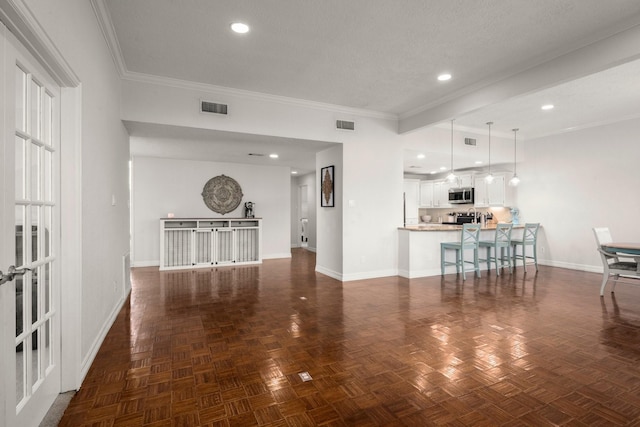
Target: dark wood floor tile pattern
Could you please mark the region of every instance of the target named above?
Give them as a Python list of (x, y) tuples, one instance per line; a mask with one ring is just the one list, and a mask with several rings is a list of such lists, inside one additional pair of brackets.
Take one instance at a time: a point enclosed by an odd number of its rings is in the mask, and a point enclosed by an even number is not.
[[(393, 277), (342, 283), (314, 272), (315, 254), (296, 248), (291, 259), (267, 260), (261, 265), (164, 272), (152, 267), (132, 270), (132, 293), (105, 339), (81, 387), (66, 410), (60, 426), (205, 426), (209, 427), (260, 426), (640, 426), (640, 291), (621, 282), (613, 293), (600, 298), (598, 292), (601, 275), (542, 266), (537, 273), (532, 268), (496, 276), (494, 271), (464, 282), (456, 275), (416, 279)], [(304, 382), (301, 373), (308, 372), (313, 379)]]

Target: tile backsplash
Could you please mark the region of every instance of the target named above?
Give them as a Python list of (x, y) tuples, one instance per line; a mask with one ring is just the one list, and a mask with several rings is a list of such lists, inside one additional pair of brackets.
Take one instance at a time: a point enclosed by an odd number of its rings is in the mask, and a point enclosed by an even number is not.
[[(442, 217), (442, 221), (446, 221), (446, 216), (453, 212), (458, 212), (467, 213), (469, 208), (464, 208), (460, 207), (456, 208), (419, 208), (419, 219), (424, 215), (431, 215), (431, 222), (439, 222), (438, 217)], [(494, 207), (490, 208), (475, 208), (478, 213), (493, 213), (493, 223), (504, 222), (511, 222), (511, 217), (510, 208), (506, 207)], [(470, 212), (474, 211), (471, 208)]]

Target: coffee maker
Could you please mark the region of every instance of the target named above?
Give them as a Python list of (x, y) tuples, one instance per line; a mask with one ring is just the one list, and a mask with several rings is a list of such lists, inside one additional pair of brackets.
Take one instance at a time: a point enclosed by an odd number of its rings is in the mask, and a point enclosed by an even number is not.
[(254, 208), (255, 204), (252, 202), (245, 202), (244, 206), (245, 218), (254, 218)]

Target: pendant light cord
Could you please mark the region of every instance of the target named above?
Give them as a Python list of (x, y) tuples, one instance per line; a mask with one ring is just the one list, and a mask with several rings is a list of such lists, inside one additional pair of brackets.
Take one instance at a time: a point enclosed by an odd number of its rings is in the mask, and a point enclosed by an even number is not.
[(451, 162), (450, 173), (453, 174), (453, 161), (454, 157), (453, 152), (453, 142), (454, 124), (454, 119), (452, 119), (451, 122)]
[(491, 124), (492, 126), (493, 122), (488, 122), (486, 123), (489, 127), (488, 135), (489, 139), (489, 176), (491, 176)]
[(514, 176), (518, 175), (517, 174), (517, 145), (516, 134), (519, 129), (517, 128), (513, 128), (515, 129), (512, 129), (514, 133)]

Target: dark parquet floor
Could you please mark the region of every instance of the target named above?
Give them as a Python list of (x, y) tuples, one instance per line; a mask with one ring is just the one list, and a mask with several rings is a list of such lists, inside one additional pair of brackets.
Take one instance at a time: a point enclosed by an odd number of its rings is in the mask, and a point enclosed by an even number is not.
[[(614, 294), (598, 297), (601, 275), (544, 266), (496, 276), (495, 271), (463, 282), (457, 275), (416, 279), (393, 277), (342, 283), (314, 272), (315, 254), (297, 248), (292, 259), (268, 260), (261, 265), (160, 273), (157, 268), (134, 268), (132, 293), (107, 336), (80, 389), (65, 412), (60, 426), (425, 426), (436, 425), (465, 426), (640, 426), (640, 287), (619, 283)], [(303, 382), (302, 373), (307, 371), (313, 379)]]

